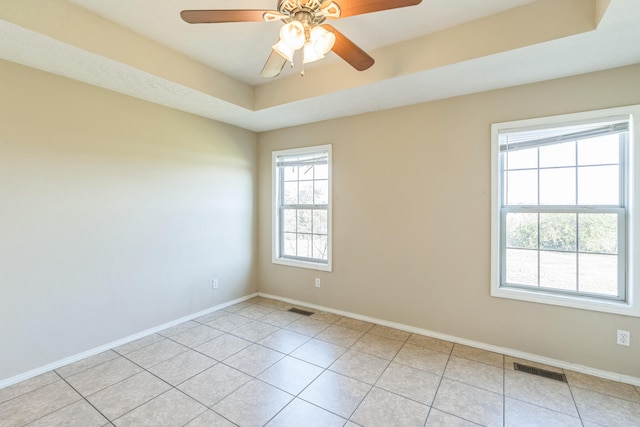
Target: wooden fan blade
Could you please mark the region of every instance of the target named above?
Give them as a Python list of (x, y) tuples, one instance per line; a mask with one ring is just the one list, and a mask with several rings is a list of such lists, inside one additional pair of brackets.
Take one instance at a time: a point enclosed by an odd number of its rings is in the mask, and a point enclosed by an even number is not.
[(341, 11), (340, 18), (345, 17), (380, 11), (391, 9), (413, 6), (420, 4), (422, 0), (338, 0)]
[(217, 23), (240, 22), (263, 22), (265, 13), (269, 12), (279, 14), (277, 11), (253, 10), (185, 10), (180, 13), (181, 17), (185, 22), (193, 24), (204, 23)]
[(349, 39), (330, 25), (322, 25), (322, 27), (328, 31), (333, 32), (336, 38), (336, 40), (332, 50), (334, 52), (358, 71), (363, 71), (369, 68), (374, 64), (375, 60)]
[(279, 54), (273, 50), (267, 60), (260, 74), (262, 77), (269, 78), (278, 76), (284, 67), (287, 60)]

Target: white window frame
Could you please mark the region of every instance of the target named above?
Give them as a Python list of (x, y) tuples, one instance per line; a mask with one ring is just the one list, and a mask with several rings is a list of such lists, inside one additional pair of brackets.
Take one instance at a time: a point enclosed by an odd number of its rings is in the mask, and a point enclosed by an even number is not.
[[(277, 264), (328, 272), (332, 272), (332, 144), (322, 145), (275, 151), (272, 152), (272, 250), (272, 263)], [(278, 157), (285, 156), (308, 155), (320, 153), (327, 152), (328, 170), (328, 195), (327, 218), (327, 261), (326, 263), (281, 256), (281, 252), (280, 248), (282, 231), (280, 214), (281, 210), (280, 202), (281, 198), (280, 189), (280, 183), (278, 163)]]
[[(491, 124), (491, 189), (491, 296), (496, 297), (625, 315), (640, 317), (640, 285), (637, 279), (639, 260), (640, 228), (637, 224), (640, 207), (640, 186), (636, 183), (638, 173), (636, 169), (640, 167), (640, 150), (634, 145), (640, 143), (640, 105), (631, 106), (531, 119)], [(625, 255), (626, 296), (624, 301), (597, 298), (550, 292), (522, 287), (501, 286), (502, 266), (503, 262), (501, 204), (502, 173), (501, 175), (499, 134), (503, 131), (551, 127), (600, 119), (622, 115), (631, 116), (625, 164), (627, 193), (626, 204), (626, 251)]]

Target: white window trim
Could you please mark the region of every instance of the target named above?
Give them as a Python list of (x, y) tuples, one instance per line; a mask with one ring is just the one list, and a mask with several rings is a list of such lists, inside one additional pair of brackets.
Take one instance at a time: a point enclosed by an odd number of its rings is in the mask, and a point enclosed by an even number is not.
[[(322, 145), (282, 150), (272, 151), (272, 249), (272, 263), (282, 265), (328, 272), (332, 272), (332, 163), (332, 144)], [(280, 241), (279, 234), (279, 229), (280, 225), (278, 203), (279, 198), (278, 189), (278, 180), (277, 157), (280, 156), (302, 155), (321, 151), (327, 151), (328, 157), (328, 179), (329, 183), (328, 190), (327, 229), (327, 264), (278, 257)]]
[[(491, 129), (491, 285), (491, 296), (496, 297), (617, 314), (640, 317), (640, 284), (637, 276), (640, 263), (640, 227), (636, 224), (640, 217), (640, 185), (637, 181), (640, 173), (640, 150), (634, 146), (640, 143), (640, 105), (631, 106), (531, 119), (492, 124)], [(627, 301), (611, 301), (561, 294), (547, 293), (519, 288), (500, 287), (501, 254), (500, 249), (500, 201), (501, 175), (499, 171), (499, 148), (498, 133), (505, 130), (530, 127), (559, 125), (569, 122), (594, 119), (625, 114), (632, 116), (628, 149), (628, 196), (627, 239)]]

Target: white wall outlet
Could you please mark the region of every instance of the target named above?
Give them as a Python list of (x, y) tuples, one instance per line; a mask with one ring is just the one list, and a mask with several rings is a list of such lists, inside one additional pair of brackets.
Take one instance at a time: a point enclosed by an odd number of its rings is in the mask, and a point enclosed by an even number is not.
[(621, 330), (617, 330), (617, 344), (620, 345), (626, 346), (630, 346), (630, 331)]
[(213, 279), (212, 284), (212, 289), (218, 289), (219, 285), (218, 279), (216, 278), (217, 279)]
[(315, 286), (316, 288), (320, 288), (321, 284), (321, 282), (320, 278), (315, 278)]

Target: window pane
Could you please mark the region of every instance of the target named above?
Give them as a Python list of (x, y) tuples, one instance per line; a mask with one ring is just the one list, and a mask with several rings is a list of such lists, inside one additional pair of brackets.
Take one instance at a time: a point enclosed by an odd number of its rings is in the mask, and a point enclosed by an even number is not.
[(532, 171), (513, 171), (507, 172), (506, 191), (507, 189), (507, 199), (505, 204), (512, 205), (534, 205), (538, 203), (538, 197), (537, 170)]
[(540, 213), (540, 248), (551, 250), (576, 251), (576, 214), (570, 213), (566, 214), (562, 213)]
[(508, 248), (520, 248), (537, 249), (538, 245), (538, 214), (522, 213), (508, 213), (506, 220), (506, 243)]
[(579, 277), (580, 291), (600, 294), (612, 296), (617, 296), (618, 292), (618, 277), (617, 279), (618, 260), (617, 256), (613, 255), (579, 254)]
[(540, 286), (555, 289), (576, 291), (577, 287), (576, 278), (577, 280), (577, 266), (576, 253), (571, 253), (547, 251), (540, 251)]
[(534, 286), (538, 286), (538, 251), (532, 250), (506, 249), (506, 282), (510, 284), (517, 284)]
[(328, 179), (328, 166), (327, 164), (324, 164), (320, 165), (315, 165), (314, 168), (314, 178), (317, 179)]
[(300, 167), (299, 176), (298, 180), (312, 180), (314, 176), (313, 174), (314, 170), (314, 166), (312, 165), (308, 165), (310, 166), (302, 166)]
[(578, 167), (578, 203), (581, 205), (619, 205), (619, 166), (590, 166), (588, 167)]
[(283, 215), (284, 215), (283, 222), (283, 231), (287, 232), (291, 232), (295, 233), (297, 230), (297, 211), (294, 209), (285, 209)]
[(575, 168), (559, 168), (557, 169), (540, 169), (540, 205), (576, 205), (576, 187)]
[(578, 165), (615, 164), (619, 163), (619, 135), (609, 135), (603, 137), (593, 138), (580, 141), (578, 145)]
[(313, 204), (313, 181), (299, 181), (299, 202), (297, 203), (304, 204)]
[(294, 233), (284, 233), (283, 240), (283, 246), (282, 251), (284, 256), (296, 256), (297, 254), (296, 247), (297, 243), (296, 234)]
[(531, 149), (518, 150), (505, 152), (506, 160), (506, 168), (510, 170), (517, 169), (538, 168), (538, 148), (529, 148)]
[(616, 214), (579, 214), (578, 218), (579, 236), (579, 252), (593, 252), (600, 253), (617, 254), (618, 250), (618, 227)]
[(312, 229), (312, 219), (311, 221), (312, 210), (302, 209), (297, 211), (297, 229), (298, 233), (311, 233)]
[(284, 180), (287, 181), (297, 181), (298, 179), (298, 169), (300, 169), (296, 166), (290, 167), (292, 166), (286, 166), (288, 167), (283, 167), (284, 175)]
[(302, 257), (308, 258), (312, 258), (312, 239), (310, 234), (297, 234), (297, 256)]
[(298, 204), (298, 182), (284, 182), (284, 204)]
[(313, 235), (313, 257), (317, 259), (327, 260), (328, 247), (327, 244), (327, 235)]
[(327, 211), (323, 210), (313, 210), (313, 228), (312, 232), (315, 234), (327, 234)]
[(316, 180), (314, 184), (314, 204), (328, 204), (328, 180)]
[(543, 168), (547, 167), (570, 166), (574, 166), (576, 163), (575, 141), (562, 143), (544, 146), (540, 147), (540, 167)]

